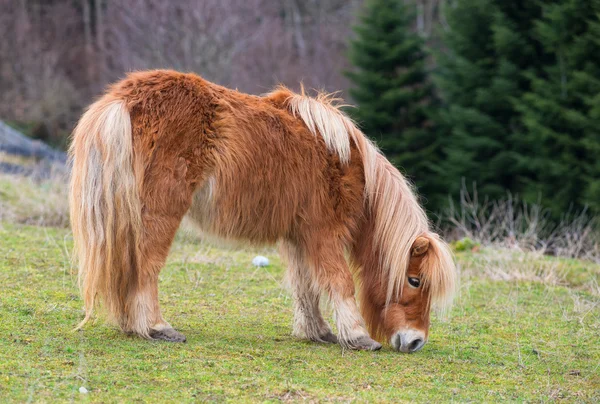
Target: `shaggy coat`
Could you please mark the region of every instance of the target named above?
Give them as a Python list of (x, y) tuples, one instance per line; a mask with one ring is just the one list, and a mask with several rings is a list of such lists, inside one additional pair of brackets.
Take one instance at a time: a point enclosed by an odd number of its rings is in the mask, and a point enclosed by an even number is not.
[[(281, 87), (262, 97), (244, 94), (213, 84), (195, 75), (161, 70), (133, 73), (111, 87), (105, 95), (89, 107), (74, 131), (70, 152), (73, 162), (70, 202), (72, 224), (79, 266), (79, 278), (88, 321), (97, 302), (101, 300), (110, 316), (124, 331), (136, 333), (143, 337), (179, 341), (186, 339), (161, 317), (158, 301), (158, 277), (183, 216), (188, 214), (203, 232), (228, 240), (241, 240), (261, 244), (278, 242), (288, 264), (295, 309), (294, 334), (316, 341), (331, 342), (338, 341), (319, 311), (320, 294), (326, 293), (334, 305), (340, 344), (354, 349), (377, 349), (382, 346), (369, 337), (368, 328), (376, 339), (386, 338), (396, 349), (407, 351), (419, 349), (427, 338), (431, 302), (444, 306), (453, 294), (455, 271), (447, 246), (429, 230), (427, 219), (408, 183), (346, 116), (333, 105), (333, 99), (321, 94), (315, 99)], [(362, 317), (356, 306), (353, 271), (360, 281)]]

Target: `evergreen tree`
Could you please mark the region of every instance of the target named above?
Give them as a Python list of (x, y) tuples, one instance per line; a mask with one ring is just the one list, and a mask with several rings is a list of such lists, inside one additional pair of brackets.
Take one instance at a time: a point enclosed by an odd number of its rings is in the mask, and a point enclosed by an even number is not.
[(568, 0), (545, 6), (543, 16), (536, 22), (533, 36), (552, 58), (537, 76), (530, 75), (532, 87), (517, 104), (522, 114), (522, 122), (525, 129), (523, 140), (535, 150), (528, 158), (528, 165), (532, 174), (527, 190), (539, 192), (556, 217), (571, 209), (579, 210), (588, 205), (594, 213), (600, 213), (600, 172), (598, 162), (600, 141), (600, 0)]
[(367, 0), (359, 23), (354, 29), (357, 37), (350, 43), (350, 59), (354, 69), (346, 74), (353, 84), (350, 93), (358, 108), (348, 110), (366, 134), (375, 140), (392, 163), (405, 172), (416, 185), (420, 194), (427, 198), (426, 207), (431, 210), (440, 206), (439, 189), (443, 188), (439, 183), (434, 170), (440, 159), (440, 140), (432, 126), (431, 116), (436, 104), (426, 70), (426, 57), (423, 40), (410, 29), (414, 19), (402, 0)]
[(448, 144), (445, 150), (447, 157), (440, 168), (454, 195), (458, 195), (461, 177), (469, 184), (476, 183), (479, 193), (491, 198), (502, 198), (507, 190), (520, 194), (528, 202), (542, 201), (557, 218), (570, 209), (579, 210), (588, 205), (594, 213), (600, 212), (600, 165), (597, 158), (600, 146), (600, 0), (481, 0), (475, 3), (467, 0), (457, 0), (446, 16), (451, 29), (442, 37), (448, 51), (438, 57), (439, 69), (437, 77), (441, 95), (446, 105), (438, 124), (446, 129)]
[(506, 0), (457, 0), (446, 15), (450, 28), (442, 37), (447, 50), (437, 56), (438, 66), (436, 80), (446, 107), (441, 115), (438, 124), (446, 129), (447, 145), (445, 149), (447, 157), (441, 165), (439, 171), (444, 177), (451, 194), (456, 197), (459, 193), (462, 178), (469, 187), (475, 183), (480, 194), (493, 199), (505, 197), (507, 190), (519, 192), (527, 181), (527, 171), (521, 143), (516, 141), (519, 136), (520, 114), (514, 103), (530, 88), (530, 79), (522, 72), (536, 72), (547, 57), (531, 38), (530, 31), (534, 20), (541, 16), (541, 9), (536, 1)]
[(574, 75), (577, 81), (577, 87), (580, 91), (582, 100), (587, 109), (585, 131), (582, 141), (585, 156), (583, 171), (586, 185), (584, 190), (582, 203), (590, 207), (592, 213), (600, 215), (600, 91), (600, 0), (592, 0), (590, 4), (590, 8), (586, 20), (586, 30), (580, 41), (582, 45), (578, 54), (579, 58), (584, 60)]

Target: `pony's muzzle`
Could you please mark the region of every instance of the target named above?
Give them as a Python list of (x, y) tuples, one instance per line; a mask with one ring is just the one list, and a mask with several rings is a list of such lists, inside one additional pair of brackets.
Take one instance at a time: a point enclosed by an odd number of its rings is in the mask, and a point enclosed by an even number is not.
[(426, 342), (425, 337), (423, 332), (412, 329), (399, 331), (391, 337), (391, 342), (392, 346), (398, 351), (406, 353), (412, 353), (420, 350), (424, 346)]

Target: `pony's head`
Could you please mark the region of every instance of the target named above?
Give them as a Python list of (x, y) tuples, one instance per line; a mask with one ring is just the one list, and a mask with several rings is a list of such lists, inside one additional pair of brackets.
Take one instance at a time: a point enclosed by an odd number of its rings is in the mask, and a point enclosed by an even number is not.
[(386, 340), (397, 350), (403, 352), (414, 352), (420, 350), (428, 340), (431, 308), (443, 311), (449, 307), (454, 293), (456, 272), (453, 258), (448, 246), (435, 234), (429, 231), (428, 221), (411, 188), (402, 175), (382, 156), (378, 155), (375, 160), (371, 177), (374, 183), (370, 186), (367, 182), (367, 220), (356, 242), (354, 257), (359, 271), (361, 283), (361, 308), (366, 322), (372, 336), (380, 341)]
[[(376, 256), (369, 254), (373, 265), (366, 264), (361, 267), (361, 309), (372, 336), (379, 340), (387, 340), (393, 348), (401, 352), (411, 353), (420, 350), (426, 343), (429, 335), (430, 313), (432, 307), (442, 310), (447, 309), (451, 300), (454, 288), (454, 266), (452, 257), (446, 245), (434, 233), (426, 233), (416, 238), (410, 249), (410, 256), (406, 270), (397, 280), (392, 282), (390, 276), (386, 276), (385, 271), (381, 271)], [(392, 294), (388, 295), (391, 287)]]

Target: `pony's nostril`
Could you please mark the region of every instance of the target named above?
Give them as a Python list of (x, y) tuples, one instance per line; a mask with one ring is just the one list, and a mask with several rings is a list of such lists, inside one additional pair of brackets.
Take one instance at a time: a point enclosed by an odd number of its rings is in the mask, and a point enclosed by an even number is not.
[(418, 351), (425, 345), (425, 339), (423, 333), (416, 330), (410, 329), (408, 330), (404, 330), (396, 333), (390, 341), (393, 347), (397, 350), (404, 353), (410, 353)]
[(410, 352), (413, 352), (421, 347), (423, 340), (420, 338), (418, 338), (414, 340), (409, 344), (409, 348), (408, 346)]

